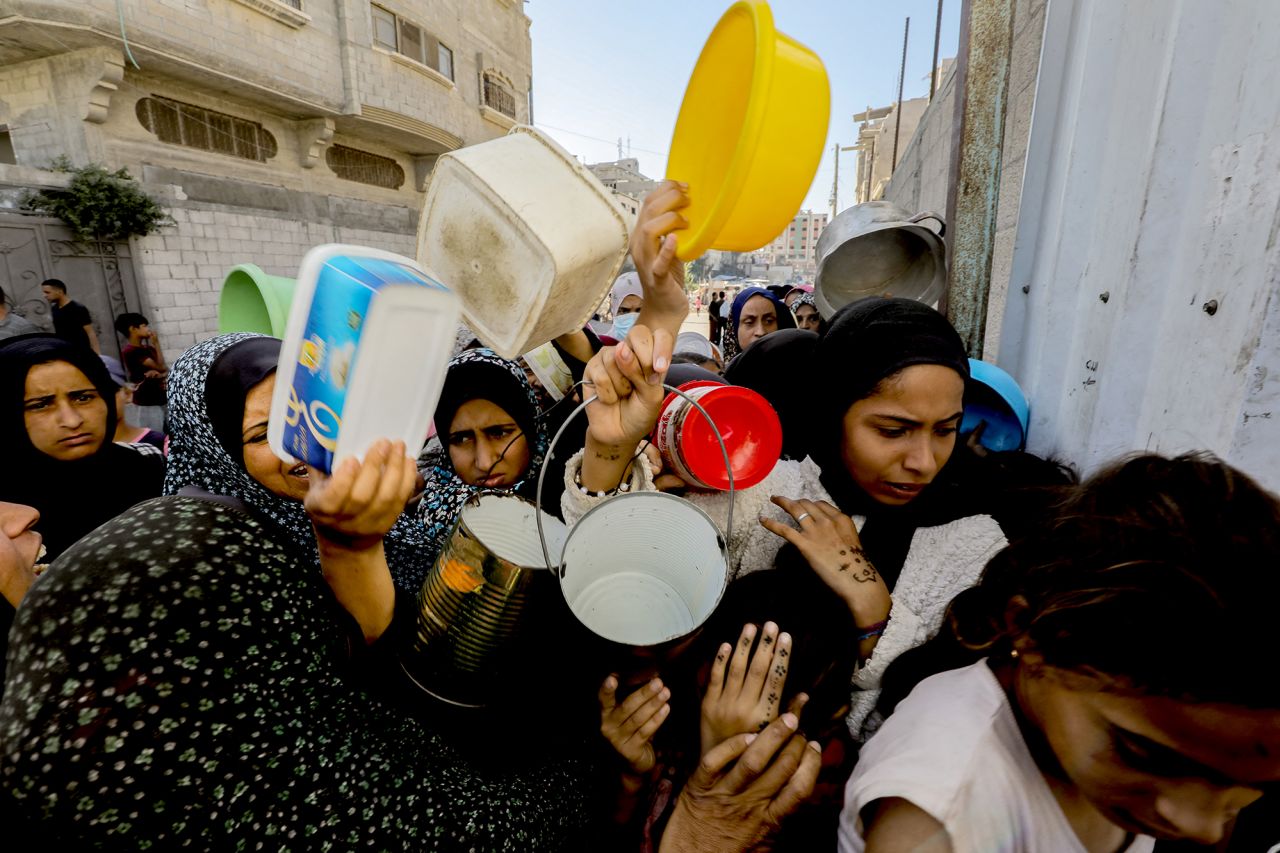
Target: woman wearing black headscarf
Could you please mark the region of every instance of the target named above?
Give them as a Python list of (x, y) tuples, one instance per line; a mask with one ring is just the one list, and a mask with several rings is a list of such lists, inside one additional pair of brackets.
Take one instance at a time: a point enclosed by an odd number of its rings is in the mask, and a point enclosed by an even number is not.
[[(893, 658), (938, 632), (948, 600), (975, 581), (988, 558), (1006, 544), (1000, 526), (950, 473), (968, 373), (968, 360), (958, 334), (937, 311), (911, 300), (873, 298), (845, 306), (815, 347), (812, 334), (794, 333), (779, 341), (777, 356), (790, 364), (787, 352), (812, 353), (821, 370), (797, 371), (794, 378), (808, 404), (793, 416), (792, 423), (808, 423), (807, 459), (780, 462), (762, 484), (735, 494), (735, 518), (760, 518), (760, 524), (736, 525), (729, 545), (731, 565), (739, 574), (778, 567), (813, 571), (848, 604), (859, 630), (856, 638), (863, 661), (856, 679), (849, 725), (856, 738), (868, 736), (876, 721), (864, 727), (875, 704), (881, 674)], [(690, 492), (685, 496), (721, 521), (727, 516), (728, 494)], [(575, 521), (597, 499), (568, 488), (564, 502), (566, 520)], [(644, 466), (632, 466), (632, 489), (652, 489)], [(576, 459), (570, 461), (565, 479), (587, 478)], [(606, 406), (587, 409), (593, 420), (607, 415)], [(778, 555), (786, 539), (800, 553)], [(609, 379), (601, 372), (588, 371), (599, 384)]]
[(0, 345), (0, 393), (7, 402), (8, 414), (0, 420), (0, 430), (6, 450), (4, 477), (0, 477), (0, 500), (31, 506), (42, 515), (38, 527), (51, 560), (85, 534), (139, 502), (159, 495), (164, 471), (164, 458), (112, 442), (117, 418), (114, 404), (116, 387), (99, 356), (47, 334), (11, 338)]
[[(170, 387), (174, 495), (147, 502), (73, 545), (27, 595), (14, 626), (15, 648), (0, 716), (0, 819), (9, 837), (72, 849), (178, 848), (233, 849), (261, 844), (304, 849), (507, 850), (560, 849), (584, 823), (590, 785), (580, 757), (563, 754), (531, 767), (513, 761), (484, 770), (459, 753), (466, 740), (445, 726), (427, 726), (363, 689), (368, 659), (352, 641), (351, 617), (317, 566), (315, 535), (301, 503), (278, 494), (299, 487), (297, 472), (253, 458), (260, 427), (253, 391), (270, 375), (275, 341), (236, 334), (197, 345), (174, 364)], [(307, 485), (312, 499), (342, 477), (341, 468), (325, 486)], [(243, 434), (233, 434), (238, 410)]]
[(803, 460), (808, 454), (808, 439), (810, 430), (812, 378), (821, 372), (816, 356), (819, 337), (814, 333), (800, 329), (786, 329), (770, 335), (739, 356), (725, 370), (725, 380), (729, 383), (754, 390), (766, 399), (778, 414), (783, 432), (782, 458), (797, 461)]
[[(533, 501), (548, 442), (546, 425), (536, 394), (519, 363), (501, 358), (486, 347), (464, 351), (450, 361), (434, 418), (439, 444), (431, 443), (420, 458), (419, 468), (427, 485), (418, 510), (431, 556), (440, 551), (466, 501), (480, 491), (508, 491)], [(424, 577), (397, 579), (397, 585), (416, 591), (421, 585)], [(547, 503), (554, 512), (556, 494)]]

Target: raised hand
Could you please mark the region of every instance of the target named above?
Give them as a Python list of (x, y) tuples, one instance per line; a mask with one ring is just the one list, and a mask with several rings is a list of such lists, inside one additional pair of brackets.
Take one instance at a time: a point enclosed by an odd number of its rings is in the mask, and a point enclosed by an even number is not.
[(584, 376), (587, 386), (598, 398), (586, 408), (589, 424), (581, 477), (583, 486), (591, 490), (613, 490), (623, 478), (641, 440), (654, 429), (666, 393), (662, 386), (666, 370), (657, 368), (654, 355), (660, 346), (671, 347), (670, 334), (661, 330), (652, 334), (647, 327), (637, 324), (622, 344), (603, 349), (588, 363)]
[[(684, 287), (684, 264), (676, 257), (677, 237), (672, 232), (687, 227), (689, 223), (679, 211), (689, 204), (686, 184), (665, 180), (658, 188), (646, 196), (631, 236), (630, 249), (644, 292), (644, 303), (638, 322), (652, 330), (663, 329), (669, 333), (673, 342), (688, 311), (688, 299)], [(663, 369), (670, 362), (671, 349), (660, 343), (658, 355)]]
[(891, 597), (885, 582), (863, 551), (858, 531), (850, 518), (825, 501), (794, 500), (776, 496), (771, 500), (795, 519), (799, 529), (763, 516), (759, 522), (769, 530), (795, 545), (817, 575), (847, 603), (857, 626), (864, 628), (887, 619), (891, 606)]
[(407, 456), (404, 442), (380, 440), (371, 447), (364, 460), (346, 459), (330, 477), (312, 470), (305, 505), (321, 541), (353, 550), (375, 547), (396, 522), (413, 492), (417, 478), (416, 461)]
[(660, 853), (737, 853), (757, 849), (777, 832), (782, 820), (791, 813), (812, 793), (821, 764), (821, 746), (796, 735), (799, 720), (793, 713), (785, 713), (758, 734), (739, 734), (708, 751), (680, 794), (660, 845)]
[(620, 704), (617, 701), (618, 678), (611, 674), (604, 681), (597, 695), (601, 710), (601, 733), (624, 761), (633, 776), (644, 776), (650, 773), (656, 764), (656, 754), (651, 739), (670, 714), (670, 690), (657, 678), (635, 691)]
[(722, 644), (716, 653), (701, 710), (701, 754), (705, 756), (713, 748), (737, 734), (761, 731), (777, 717), (790, 661), (792, 639), (788, 633), (779, 634), (776, 623), (766, 622), (753, 656), (752, 649), (757, 633), (756, 625), (745, 625), (736, 645)]

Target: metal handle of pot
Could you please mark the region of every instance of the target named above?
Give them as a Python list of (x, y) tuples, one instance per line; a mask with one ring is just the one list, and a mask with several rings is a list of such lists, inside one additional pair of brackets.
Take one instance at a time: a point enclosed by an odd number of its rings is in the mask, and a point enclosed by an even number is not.
[(922, 212), (908, 219), (907, 222), (917, 224), (925, 220), (932, 219), (938, 223), (939, 227), (936, 233), (940, 237), (945, 236), (946, 228), (945, 220), (938, 214), (934, 212)]
[[(543, 524), (542, 497), (546, 473), (558, 443), (568, 427), (589, 405), (598, 399), (593, 394), (571, 412), (554, 436), (548, 449), (544, 463), (539, 474), (535, 499), (535, 517), (540, 543), (546, 565), (549, 569), (553, 566)], [(733, 473), (726, 444), (716, 424), (707, 411), (690, 395), (673, 386), (664, 383), (662, 387), (684, 399), (706, 419), (712, 430), (721, 449), (728, 480), (728, 509), (726, 521), (725, 540), (726, 544), (732, 540), (735, 489)], [(563, 552), (556, 566), (563, 565)], [(643, 456), (642, 452), (636, 458)]]

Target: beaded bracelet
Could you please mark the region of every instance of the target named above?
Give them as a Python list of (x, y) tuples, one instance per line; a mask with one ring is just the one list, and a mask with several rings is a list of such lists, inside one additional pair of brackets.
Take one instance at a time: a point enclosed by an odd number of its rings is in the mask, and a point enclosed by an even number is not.
[(582, 494), (599, 498), (615, 495), (621, 493), (629, 492), (631, 487), (629, 480), (630, 469), (624, 476), (623, 480), (618, 486), (611, 490), (605, 491), (595, 491), (594, 493), (586, 488), (581, 481), (581, 466), (575, 471), (574, 478), (574, 485)]
[(859, 630), (861, 631), (856, 641), (860, 642), (881, 636), (884, 632), (888, 624), (888, 619), (885, 619)]

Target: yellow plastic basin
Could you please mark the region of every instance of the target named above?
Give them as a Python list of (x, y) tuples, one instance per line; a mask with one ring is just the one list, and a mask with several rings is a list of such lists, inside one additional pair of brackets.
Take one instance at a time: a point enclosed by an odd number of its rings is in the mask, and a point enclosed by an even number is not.
[(830, 113), (830, 85), (824, 65), (813, 51), (775, 29), (771, 10), (764, 0), (739, 0), (725, 12), (704, 46), (686, 90), (670, 148), (667, 176), (689, 184), (690, 205), (683, 211), (691, 226), (678, 233), (678, 258), (689, 261), (709, 249), (752, 251), (772, 241), (792, 221), (811, 185), (825, 145)]

